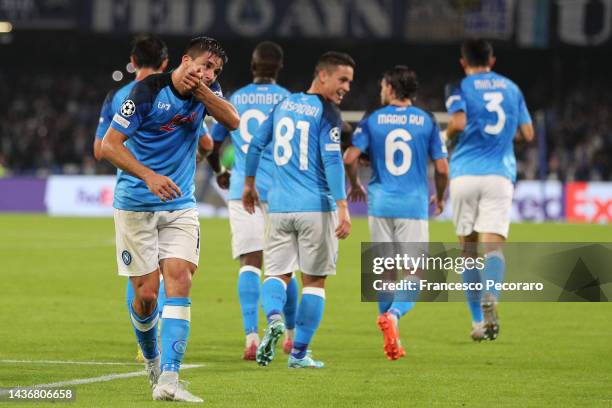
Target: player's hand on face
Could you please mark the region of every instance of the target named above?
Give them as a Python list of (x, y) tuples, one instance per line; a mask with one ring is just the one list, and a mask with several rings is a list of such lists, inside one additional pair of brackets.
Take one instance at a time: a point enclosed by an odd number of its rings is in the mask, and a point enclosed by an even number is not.
[(256, 188), (250, 186), (245, 184), (242, 198), (243, 206), (249, 214), (255, 214), (255, 206), (260, 204), (259, 196)]
[(168, 201), (176, 198), (182, 196), (182, 193), (179, 187), (168, 177), (155, 173), (148, 177), (144, 180), (149, 190), (163, 201)]
[(350, 233), (351, 229), (351, 221), (349, 212), (347, 207), (338, 207), (338, 225), (335, 231), (336, 237), (339, 239), (343, 239), (347, 238)]
[(224, 189), (228, 189), (230, 185), (230, 181), (231, 173), (229, 170), (225, 170), (225, 171), (218, 175), (217, 174), (216, 181), (220, 188)]
[(192, 91), (197, 88), (200, 84), (201, 76), (201, 74), (194, 70), (191, 70), (187, 72), (187, 73), (181, 81), (182, 86), (188, 91)]
[(365, 202), (367, 198), (367, 194), (365, 189), (362, 184), (358, 184), (350, 187), (347, 197), (349, 200), (353, 202), (357, 202), (361, 201)]
[(438, 216), (443, 212), (445, 203), (444, 204), (444, 200), (440, 200), (435, 196), (437, 195), (432, 195), (430, 199), (430, 204), (434, 204), (435, 208), (434, 212), (435, 216)]

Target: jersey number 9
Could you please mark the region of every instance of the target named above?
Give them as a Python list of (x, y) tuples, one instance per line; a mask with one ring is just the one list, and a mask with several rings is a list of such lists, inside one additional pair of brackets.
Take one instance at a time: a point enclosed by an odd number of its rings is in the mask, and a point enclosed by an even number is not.
[(266, 118), (265, 114), (259, 110), (255, 109), (249, 109), (243, 113), (240, 119), (239, 131), (244, 143), (241, 147), (241, 149), (245, 154), (248, 152), (248, 148), (253, 138), (253, 135), (249, 133), (248, 126), (250, 120), (255, 119), (257, 122), (257, 126), (259, 126), (263, 123)]

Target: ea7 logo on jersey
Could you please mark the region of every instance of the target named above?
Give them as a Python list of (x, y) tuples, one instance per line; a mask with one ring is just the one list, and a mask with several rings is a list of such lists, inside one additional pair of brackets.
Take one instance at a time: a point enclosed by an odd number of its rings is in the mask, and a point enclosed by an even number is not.
[(332, 141), (335, 143), (340, 143), (341, 137), (341, 132), (339, 127), (335, 127), (331, 129), (329, 133), (331, 141)]
[(133, 115), (135, 113), (136, 107), (133, 101), (129, 99), (125, 101), (124, 101), (122, 105), (120, 110), (121, 114), (125, 117), (129, 117)]

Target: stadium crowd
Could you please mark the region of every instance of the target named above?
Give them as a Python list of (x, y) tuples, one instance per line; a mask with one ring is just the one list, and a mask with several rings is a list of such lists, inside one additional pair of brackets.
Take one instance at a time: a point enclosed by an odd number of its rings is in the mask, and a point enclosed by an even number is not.
[[(114, 173), (113, 167), (104, 163), (96, 163), (92, 156), (92, 144), (101, 104), (108, 90), (127, 82), (113, 83), (108, 72), (90, 73), (47, 72), (42, 74), (16, 76), (0, 70), (0, 170), (0, 175), (96, 174)], [(564, 93), (555, 95), (554, 102), (541, 106), (545, 119), (547, 150), (547, 178), (567, 181), (578, 180), (612, 180), (612, 164), (609, 159), (612, 155), (612, 104), (609, 97), (602, 94), (601, 87), (588, 85), (567, 89)], [(374, 108), (378, 100), (379, 86), (376, 72), (368, 72), (370, 77), (359, 76), (341, 107), (345, 110), (368, 110)], [(445, 80), (441, 76), (422, 84), (417, 101), (422, 108), (434, 111), (444, 111), (443, 89)], [(519, 158), (518, 170), (520, 179), (537, 179), (539, 175), (539, 148), (535, 143), (530, 147), (517, 146), (517, 154)], [(243, 84), (234, 77), (226, 75), (220, 79), (226, 95)], [(282, 83), (290, 89), (301, 90), (308, 79), (293, 79)], [(532, 89), (521, 83), (529, 103), (531, 94), (537, 97), (537, 89)]]

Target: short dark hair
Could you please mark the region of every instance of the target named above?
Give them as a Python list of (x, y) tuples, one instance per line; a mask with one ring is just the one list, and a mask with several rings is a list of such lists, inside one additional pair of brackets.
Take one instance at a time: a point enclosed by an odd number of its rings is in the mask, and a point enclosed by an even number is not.
[(395, 93), (397, 98), (401, 99), (405, 99), (407, 98), (412, 100), (416, 98), (416, 94), (419, 86), (418, 80), (415, 71), (403, 65), (397, 65), (383, 73), (383, 78), (389, 86), (390, 84)]
[(205, 52), (209, 52), (218, 57), (223, 61), (223, 65), (227, 63), (228, 59), (227, 55), (225, 51), (218, 40), (205, 36), (202, 36), (191, 39), (184, 53), (194, 59), (200, 56)]
[(493, 56), (493, 47), (487, 40), (474, 38), (472, 39), (468, 39), (464, 41), (461, 47), (461, 52), (462, 56), (466, 61), (468, 65), (473, 67), (488, 66), (490, 58)]
[(168, 50), (165, 42), (156, 36), (152, 35), (143, 35), (136, 37), (133, 41), (131, 54), (134, 58), (135, 65), (139, 68), (144, 68), (146, 67), (156, 69), (160, 68), (164, 60), (168, 58)]
[(251, 65), (251, 69), (256, 76), (276, 78), (280, 70), (283, 66), (284, 53), (282, 48), (276, 43), (269, 41), (265, 41), (258, 44), (254, 50)]
[(328, 51), (320, 56), (315, 67), (314, 76), (316, 77), (320, 71), (324, 69), (328, 70), (332, 67), (340, 66), (343, 65), (352, 67), (354, 69), (356, 65), (354, 60), (349, 54), (341, 52), (333, 51)]

